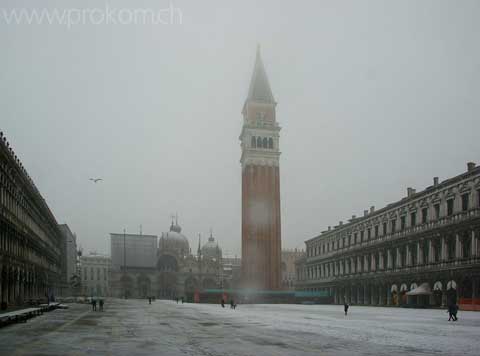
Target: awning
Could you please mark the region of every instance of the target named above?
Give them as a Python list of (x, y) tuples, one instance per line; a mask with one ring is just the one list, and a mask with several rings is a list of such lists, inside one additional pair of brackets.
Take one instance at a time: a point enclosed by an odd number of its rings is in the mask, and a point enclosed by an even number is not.
[(424, 283), (422, 284), (416, 288), (406, 293), (407, 296), (427, 295), (431, 295), (432, 293), (428, 283)]

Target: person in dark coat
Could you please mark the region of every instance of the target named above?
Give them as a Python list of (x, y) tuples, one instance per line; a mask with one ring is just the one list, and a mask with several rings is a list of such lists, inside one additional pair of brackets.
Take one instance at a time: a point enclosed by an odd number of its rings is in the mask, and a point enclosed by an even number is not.
[(345, 317), (347, 315), (349, 307), (348, 303), (345, 303), (344, 305), (344, 309)]
[(104, 301), (103, 299), (100, 299), (99, 302), (100, 311), (103, 311)]
[(457, 316), (458, 310), (459, 308), (457, 304), (454, 304), (452, 307), (452, 311), (453, 321), (457, 321), (458, 320)]
[(92, 298), (91, 302), (92, 306), (92, 311), (96, 311), (96, 299)]
[(150, 304), (151, 304), (152, 298), (153, 297), (148, 297), (149, 303)]
[(225, 302), (223, 298), (221, 300), (221, 305), (223, 309), (225, 306)]

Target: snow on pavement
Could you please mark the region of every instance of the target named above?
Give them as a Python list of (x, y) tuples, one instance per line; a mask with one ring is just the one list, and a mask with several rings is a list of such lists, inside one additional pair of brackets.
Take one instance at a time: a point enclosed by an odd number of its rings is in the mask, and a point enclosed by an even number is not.
[(347, 317), (343, 312), (343, 306), (325, 305), (239, 305), (236, 310), (208, 304), (178, 304), (174, 302), (157, 300), (150, 305), (144, 300), (113, 300), (107, 300), (105, 312), (91, 312), (88, 305), (73, 304), (69, 310), (57, 310), (30, 320), (25, 324), (17, 324), (0, 329), (0, 355), (189, 355), (358, 355), (478, 355), (480, 346), (480, 313), (470, 312), (459, 312), (459, 322), (447, 322), (448, 316), (445, 310), (388, 308), (351, 306)]

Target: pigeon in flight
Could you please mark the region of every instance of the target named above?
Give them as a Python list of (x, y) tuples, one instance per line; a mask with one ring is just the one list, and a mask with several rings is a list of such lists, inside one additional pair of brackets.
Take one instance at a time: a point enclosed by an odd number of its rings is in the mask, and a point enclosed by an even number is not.
[(103, 180), (104, 179), (98, 178), (89, 178), (89, 180), (94, 181), (92, 182), (96, 183)]

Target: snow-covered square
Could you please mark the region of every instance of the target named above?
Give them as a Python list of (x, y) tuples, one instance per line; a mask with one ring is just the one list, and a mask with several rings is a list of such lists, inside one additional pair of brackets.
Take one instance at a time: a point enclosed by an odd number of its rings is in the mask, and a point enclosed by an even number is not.
[(106, 304), (104, 312), (92, 312), (90, 305), (72, 304), (68, 310), (56, 310), (30, 320), (25, 324), (17, 324), (0, 329), (0, 355), (222, 355), (445, 355), (478, 355), (480, 328), (480, 312), (460, 312), (458, 322), (448, 322), (446, 310), (389, 308), (352, 306), (345, 317), (342, 305), (239, 305), (236, 310), (211, 304), (178, 304), (172, 301), (156, 300), (150, 306), (146, 300), (131, 300), (109, 299)]

